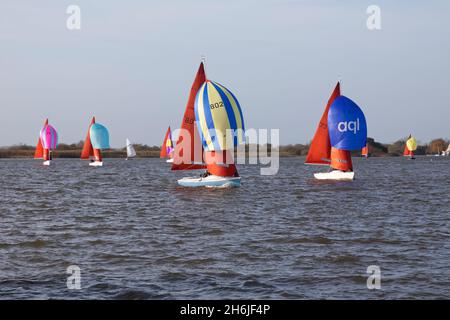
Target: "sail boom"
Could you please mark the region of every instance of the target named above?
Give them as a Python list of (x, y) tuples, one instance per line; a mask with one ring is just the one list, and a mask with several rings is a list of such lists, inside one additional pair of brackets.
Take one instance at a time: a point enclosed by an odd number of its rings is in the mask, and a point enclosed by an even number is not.
[(326, 163), (315, 163), (305, 162), (304, 164), (308, 165), (321, 166), (330, 166), (331, 161), (330, 159), (330, 162)]

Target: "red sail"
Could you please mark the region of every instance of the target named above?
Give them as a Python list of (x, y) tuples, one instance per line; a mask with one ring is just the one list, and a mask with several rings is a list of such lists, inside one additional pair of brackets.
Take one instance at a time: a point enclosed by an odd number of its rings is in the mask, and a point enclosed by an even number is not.
[(368, 152), (369, 154), (368, 150), (368, 146), (366, 143), (366, 146), (362, 148), (361, 155), (364, 157), (368, 157)]
[(332, 169), (344, 171), (353, 171), (353, 169), (351, 155), (350, 151), (342, 150), (332, 147), (331, 150), (331, 163), (330, 165)]
[(102, 158), (101, 151), (100, 149), (93, 149), (93, 153), (95, 161), (100, 162), (102, 162)]
[(403, 156), (412, 156), (413, 154), (413, 152), (408, 149), (406, 145), (405, 144), (404, 153), (403, 151)]
[[(206, 77), (203, 63), (201, 63), (198, 70), (196, 77), (192, 85), (189, 97), (181, 126), (180, 134), (176, 145), (173, 154), (174, 161), (171, 170), (189, 170), (204, 169), (207, 167), (202, 162), (202, 158), (201, 154), (203, 153), (202, 142), (195, 124), (195, 114), (194, 107), (196, 94), (202, 85), (206, 80)], [(190, 147), (190, 159), (183, 159), (183, 149)]]
[(46, 161), (50, 160), (50, 150), (48, 149), (44, 149), (43, 152), (43, 160)]
[(207, 171), (213, 175), (227, 177), (235, 177), (239, 176), (230, 151), (225, 150), (223, 151), (215, 151), (205, 152), (205, 161), (207, 165)]
[(166, 134), (163, 143), (161, 147), (160, 156), (160, 158), (167, 158), (170, 156), (167, 153), (167, 141), (171, 134), (171, 131), (170, 126), (169, 126), (166, 132)]
[[(34, 157), (36, 159), (42, 159), (44, 156), (44, 151), (43, 146), (40, 137), (40, 135), (36, 146)], [(48, 120), (47, 118), (44, 124), (44, 128), (47, 124), (48, 126)]]
[(90, 128), (95, 122), (95, 117), (93, 117), (91, 121), (85, 141), (82, 151), (81, 155), (81, 159), (88, 159), (92, 156), (94, 156), (94, 152), (90, 139)]
[[(408, 149), (407, 146), (406, 142), (405, 143), (405, 148), (404, 146), (403, 156), (411, 156), (411, 157), (413, 156), (413, 152)], [(409, 140), (411, 137), (411, 135), (409, 135), (409, 136), (406, 140), (406, 141)]]
[(311, 143), (305, 163), (308, 164), (326, 165), (330, 165), (330, 159), (331, 145), (329, 135), (327, 122), (328, 120), (328, 112), (330, 107), (334, 101), (340, 94), (340, 83), (338, 82), (332, 94), (329, 99), (324, 112), (322, 116), (313, 139)]

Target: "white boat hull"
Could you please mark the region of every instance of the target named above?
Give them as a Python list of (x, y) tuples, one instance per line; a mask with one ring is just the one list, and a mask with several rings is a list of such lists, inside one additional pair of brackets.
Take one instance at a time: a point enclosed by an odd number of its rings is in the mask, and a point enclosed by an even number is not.
[(337, 170), (332, 170), (334, 171), (323, 173), (316, 173), (315, 172), (314, 177), (319, 180), (354, 180), (355, 173), (353, 172), (344, 172)]
[(241, 177), (224, 177), (211, 175), (206, 177), (186, 177), (178, 180), (178, 184), (185, 187), (239, 187), (241, 183)]
[(91, 162), (90, 161), (89, 166), (99, 167), (102, 167), (103, 166), (103, 162), (97, 161), (93, 161), (95, 162)]
[(46, 160), (48, 161), (44, 161), (43, 164), (45, 166), (50, 166), (51, 164), (51, 160)]
[(168, 163), (173, 163), (174, 161), (174, 159), (172, 158), (165, 161)]

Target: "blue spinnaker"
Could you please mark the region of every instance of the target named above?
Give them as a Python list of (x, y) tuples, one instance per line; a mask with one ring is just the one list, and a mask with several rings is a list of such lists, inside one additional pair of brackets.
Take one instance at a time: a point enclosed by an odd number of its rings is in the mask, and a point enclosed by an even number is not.
[(367, 135), (367, 126), (364, 114), (357, 104), (347, 97), (341, 95), (335, 99), (329, 110), (328, 117), (328, 126), (331, 145), (337, 149), (350, 151), (353, 150), (359, 150), (366, 145)]
[(109, 133), (106, 127), (98, 123), (95, 123), (91, 126), (90, 131), (90, 136), (92, 147), (95, 149), (99, 149), (101, 150), (110, 148), (109, 141)]

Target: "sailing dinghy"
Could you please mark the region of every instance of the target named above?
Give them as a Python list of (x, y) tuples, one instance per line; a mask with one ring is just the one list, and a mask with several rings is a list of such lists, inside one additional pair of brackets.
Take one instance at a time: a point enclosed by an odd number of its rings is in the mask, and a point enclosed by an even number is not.
[[(228, 89), (218, 83), (208, 80), (202, 86), (196, 95), (195, 106), (195, 119), (198, 124), (197, 128), (202, 138), (203, 147), (205, 148), (204, 159), (207, 169), (206, 173), (201, 178), (184, 178), (178, 183), (185, 186), (230, 187), (240, 187), (241, 179), (235, 166), (233, 157), (234, 149), (238, 144), (244, 143), (244, 121), (241, 108), (237, 99)], [(228, 132), (234, 133), (227, 137)]]
[(50, 166), (52, 161), (52, 157), (51, 152), (56, 149), (58, 140), (58, 136), (57, 132), (54, 127), (48, 124), (48, 119), (45, 120), (44, 126), (41, 130), (35, 152), (34, 159), (43, 159), (43, 165)]
[(163, 143), (161, 147), (160, 156), (160, 158), (167, 158), (169, 159), (165, 161), (168, 163), (173, 163), (173, 153), (174, 149), (172, 139), (171, 130), (170, 126), (169, 126), (166, 132), (166, 134)]
[(91, 159), (89, 165), (97, 167), (99, 166), (103, 166), (103, 161), (101, 151), (110, 148), (109, 143), (109, 133), (106, 127), (96, 122), (95, 117), (93, 117), (91, 121), (81, 155), (81, 159)]
[(361, 151), (361, 153), (362, 157), (363, 157), (367, 158), (369, 155), (368, 144), (365, 144), (367, 145), (363, 147)]
[[(241, 180), (234, 163), (232, 154), (235, 145), (244, 141), (244, 123), (239, 103), (232, 93), (220, 84), (207, 80), (204, 69), (205, 64), (201, 63), (192, 87), (186, 108), (178, 140), (174, 152), (172, 170), (185, 170), (208, 169), (199, 177), (186, 177), (177, 181), (179, 185), (187, 187), (219, 187), (240, 186)], [(225, 135), (228, 128), (236, 131), (237, 135), (228, 139)]]
[(353, 180), (355, 176), (350, 151), (355, 150), (361, 150), (367, 143), (367, 127), (365, 117), (361, 109), (352, 100), (340, 94), (340, 83), (338, 82), (327, 104), (318, 126), (310, 147), (305, 164), (324, 165), (331, 167), (331, 172), (315, 173), (314, 177), (319, 180)]
[(126, 146), (127, 156), (126, 160), (136, 157), (136, 152), (133, 146), (128, 138), (126, 140)]
[(415, 159), (414, 154), (414, 152), (417, 148), (417, 142), (415, 138), (410, 134), (405, 144), (404, 153), (403, 151), (403, 156), (408, 157), (409, 160), (413, 160)]

